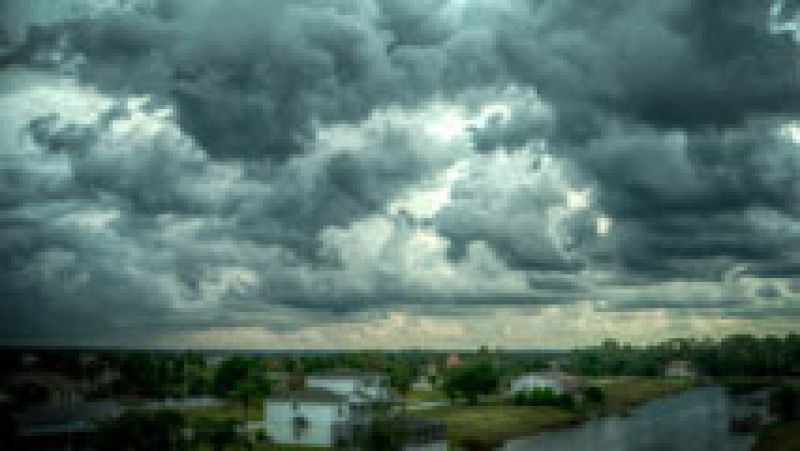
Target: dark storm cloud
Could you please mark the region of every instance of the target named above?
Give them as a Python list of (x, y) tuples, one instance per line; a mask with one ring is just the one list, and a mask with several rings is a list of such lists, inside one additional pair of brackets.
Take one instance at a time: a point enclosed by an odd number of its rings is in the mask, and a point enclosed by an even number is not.
[[(778, 23), (794, 17), (798, 3), (758, 0), (422, 1), (187, 1), (129, 1), (101, 7), (88, 0), (53, 2), (10, 0), (0, 3), (0, 67), (7, 74), (0, 95), (24, 90), (19, 67), (75, 78), (83, 88), (116, 100), (92, 121), (78, 120), (61, 111), (40, 111), (6, 132), (0, 172), (0, 290), (5, 336), (82, 335), (81, 322), (98, 331), (116, 328), (147, 329), (247, 322), (242, 310), (266, 311), (278, 305), (342, 314), (391, 305), (566, 302), (603, 294), (581, 277), (594, 271), (612, 273), (594, 286), (619, 285), (635, 289), (677, 280), (720, 282), (736, 264), (755, 277), (797, 278), (800, 258), (800, 152), (795, 138), (779, 130), (800, 114), (800, 62), (795, 34)], [(354, 227), (366, 218), (387, 214), (388, 204), (469, 156), (470, 174), (452, 185), (451, 200), (429, 218), (400, 211), (391, 231), (412, 242), (414, 234), (433, 231), (448, 241), (446, 263), (489, 274), (500, 271), (470, 250), (484, 242), (512, 277), (519, 273), (528, 291), (438, 292), (374, 261), (365, 265), (324, 232), (371, 233)], [(392, 124), (362, 134), (362, 141), (330, 150), (318, 141), (319, 130), (336, 125), (360, 128), (376, 111), (397, 105), (410, 111), (436, 101), (476, 108), (509, 86), (537, 95), (468, 127), (468, 143), (443, 157), (420, 139), (425, 127), (395, 129)], [(652, 293), (635, 308), (740, 307), (711, 300), (666, 300)], [(136, 117), (168, 109), (174, 129), (152, 131)], [(567, 194), (577, 187), (591, 191), (591, 205), (569, 211)], [(398, 243), (391, 242), (379, 258), (404, 260)], [(596, 221), (603, 214), (614, 226), (600, 237)], [(146, 96), (145, 106), (129, 107), (126, 98)], [(500, 153), (515, 163), (504, 167), (492, 158)], [(773, 299), (775, 293), (758, 289), (758, 297)], [(120, 132), (120, 123), (144, 128)], [(542, 165), (546, 153), (558, 164)]]
[(17, 52), (19, 60), (32, 62), (51, 61), (54, 50), (60, 51), (56, 64), (76, 58), (85, 59), (78, 72), (83, 80), (114, 92), (144, 93), (176, 103), (179, 122), (216, 158), (270, 158), (281, 160), (299, 152), (304, 142), (311, 137), (314, 120), (346, 121), (364, 117), (378, 102), (403, 100), (405, 86), (399, 83), (403, 75), (386, 52), (390, 36), (345, 3), (323, 7), (312, 2), (257, 2), (249, 0), (236, 0), (231, 2), (182, 2), (176, 8), (176, 16), (168, 19), (152, 14), (103, 14), (98, 17), (78, 18), (48, 26), (33, 26), (28, 33), (27, 40)]

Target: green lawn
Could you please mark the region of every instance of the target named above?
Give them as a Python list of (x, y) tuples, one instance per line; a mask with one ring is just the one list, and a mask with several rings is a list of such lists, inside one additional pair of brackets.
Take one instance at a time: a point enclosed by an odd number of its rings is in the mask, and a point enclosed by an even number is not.
[(408, 403), (427, 402), (431, 402), (446, 401), (447, 399), (446, 395), (442, 391), (438, 390), (424, 391), (415, 391), (411, 390), (413, 391), (409, 391), (405, 397), (405, 401)]
[(421, 417), (440, 420), (447, 424), (449, 437), (451, 442), (458, 443), (465, 440), (476, 439), (483, 441), (491, 441), (524, 436), (533, 435), (545, 429), (576, 422), (582, 418), (579, 414), (559, 408), (534, 406), (489, 405), (469, 406), (459, 405), (414, 413)]
[[(234, 445), (228, 445), (223, 449), (226, 451), (326, 451), (331, 448), (302, 446), (282, 445), (276, 445), (256, 444), (251, 447), (241, 444)], [(204, 444), (199, 447), (197, 451), (213, 451), (213, 446)]]
[[(243, 417), (242, 408), (240, 404), (235, 403), (231, 403), (223, 406), (205, 407), (196, 407), (179, 409), (179, 411), (185, 415), (190, 424), (200, 418), (208, 418), (220, 420), (225, 419), (229, 419), (241, 421)], [(261, 402), (254, 402), (247, 408), (247, 417), (248, 421), (262, 420), (263, 415), (263, 408)]]
[(613, 408), (628, 408), (649, 400), (665, 396), (683, 391), (696, 385), (697, 381), (693, 378), (635, 377), (621, 377), (617, 378), (607, 378), (600, 385), (605, 395), (607, 406)]

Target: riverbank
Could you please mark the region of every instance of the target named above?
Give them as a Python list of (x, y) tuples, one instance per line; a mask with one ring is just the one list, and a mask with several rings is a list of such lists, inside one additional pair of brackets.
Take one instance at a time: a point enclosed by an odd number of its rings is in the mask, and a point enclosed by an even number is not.
[(605, 407), (614, 411), (626, 411), (644, 402), (684, 391), (698, 385), (698, 380), (694, 378), (667, 378), (623, 377), (618, 378), (598, 380), (595, 384), (601, 388), (605, 395)]
[(504, 404), (490, 404), (473, 406), (455, 405), (414, 413), (421, 417), (443, 421), (447, 424), (449, 442), (459, 444), (480, 444), (487, 445), (498, 444), (509, 439), (532, 436), (551, 429), (579, 423), (591, 417), (611, 412), (626, 411), (637, 405), (650, 400), (677, 393), (697, 385), (696, 379), (624, 377), (626, 378), (608, 378), (588, 382), (599, 385), (605, 393), (605, 403), (572, 410), (563, 408), (538, 406), (519, 406)]

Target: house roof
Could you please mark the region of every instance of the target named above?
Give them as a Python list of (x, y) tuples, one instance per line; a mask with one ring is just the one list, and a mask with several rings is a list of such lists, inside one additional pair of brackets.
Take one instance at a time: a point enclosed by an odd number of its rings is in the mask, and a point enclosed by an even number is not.
[(575, 376), (559, 371), (544, 371), (540, 372), (533, 372), (520, 375), (517, 380), (529, 377), (533, 377), (552, 380), (560, 383), (569, 388), (579, 387), (582, 383), (581, 379)]
[(385, 377), (384, 373), (374, 372), (365, 372), (353, 370), (332, 370), (330, 371), (320, 372), (309, 374), (307, 378), (326, 379), (360, 379), (380, 377)]
[(348, 400), (346, 396), (331, 392), (326, 390), (316, 389), (305, 389), (305, 390), (277, 393), (267, 398), (267, 401), (288, 401), (292, 402), (296, 401), (301, 402), (332, 402), (336, 403)]

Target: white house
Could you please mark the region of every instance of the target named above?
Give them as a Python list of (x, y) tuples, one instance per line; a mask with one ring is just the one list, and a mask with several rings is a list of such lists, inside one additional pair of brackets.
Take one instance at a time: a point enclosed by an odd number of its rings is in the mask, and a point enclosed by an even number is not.
[(691, 362), (686, 360), (674, 360), (667, 363), (664, 368), (664, 377), (692, 377), (696, 375), (696, 373)]
[(411, 385), (411, 389), (415, 391), (431, 391), (435, 388), (436, 382), (439, 376), (438, 373), (438, 367), (433, 363), (429, 363), (423, 367), (419, 375)]
[(347, 371), (333, 371), (308, 375), (305, 379), (305, 390), (271, 396), (265, 400), (264, 428), (267, 434), (275, 444), (285, 444), (330, 447), (342, 441), (348, 440), (355, 426), (368, 424), (370, 419), (370, 406), (377, 402), (386, 402), (390, 400), (386, 377), (379, 373), (367, 373)]
[(348, 397), (351, 401), (357, 401), (376, 402), (381, 401), (385, 402), (390, 400), (390, 396), (388, 388), (388, 380), (386, 376), (380, 373), (357, 372), (347, 371), (333, 371), (329, 372), (319, 373), (308, 375), (305, 382), (307, 388), (325, 390)]
[(580, 379), (560, 371), (546, 371), (542, 372), (534, 372), (521, 375), (511, 382), (511, 393), (528, 392), (535, 390), (550, 390), (556, 394), (567, 394), (578, 395), (580, 391)]
[(306, 389), (306, 390), (271, 396), (264, 401), (264, 428), (273, 443), (284, 445), (299, 445), (329, 447), (344, 439), (350, 423), (367, 418), (367, 404), (353, 403), (346, 395), (318, 389)]

